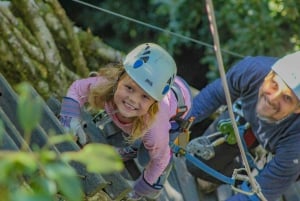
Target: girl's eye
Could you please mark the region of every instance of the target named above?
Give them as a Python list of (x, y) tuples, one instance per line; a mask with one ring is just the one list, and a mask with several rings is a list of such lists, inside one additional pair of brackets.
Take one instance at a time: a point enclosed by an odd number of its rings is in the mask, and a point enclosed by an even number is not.
[(127, 85), (125, 85), (125, 86), (128, 91), (132, 91), (133, 89), (131, 86)]
[(150, 97), (147, 95), (143, 95), (143, 98), (149, 100), (150, 100)]

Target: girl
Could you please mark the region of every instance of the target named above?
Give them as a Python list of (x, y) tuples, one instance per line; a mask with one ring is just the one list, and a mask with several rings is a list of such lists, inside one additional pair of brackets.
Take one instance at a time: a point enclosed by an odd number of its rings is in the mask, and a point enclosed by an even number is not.
[[(171, 151), (169, 145), (169, 131), (171, 127), (170, 119), (176, 115), (178, 106), (177, 97), (173, 90), (170, 90), (174, 83), (179, 87), (185, 103), (189, 110), (191, 106), (191, 95), (188, 86), (183, 80), (176, 76), (177, 69), (173, 58), (162, 48), (156, 44), (150, 43), (146, 43), (138, 46), (129, 53), (121, 66), (102, 68), (99, 72), (98, 76), (75, 81), (70, 87), (63, 101), (60, 115), (62, 124), (67, 128), (71, 128), (76, 134), (81, 144), (85, 144), (87, 140), (84, 132), (80, 124), (80, 109), (85, 103), (89, 103), (92, 108), (99, 109), (104, 109), (115, 125), (121, 129), (126, 135), (126, 139), (129, 143), (133, 143), (140, 139), (149, 155), (149, 161), (140, 177), (134, 184), (134, 191), (130, 194), (131, 198), (137, 200), (144, 196), (152, 199), (157, 197), (161, 191), (162, 185), (159, 178), (163, 173), (170, 161), (171, 157)], [(127, 154), (122, 151), (118, 152), (122, 155)], [(187, 117), (187, 111), (182, 115)]]

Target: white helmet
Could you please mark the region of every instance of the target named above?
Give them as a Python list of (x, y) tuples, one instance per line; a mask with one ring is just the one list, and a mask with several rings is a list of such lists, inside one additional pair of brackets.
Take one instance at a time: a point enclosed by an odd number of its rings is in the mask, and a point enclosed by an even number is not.
[(288, 86), (295, 94), (298, 98), (300, 101), (300, 51), (287, 55), (280, 59), (272, 66), (272, 70), (279, 75)]
[(146, 92), (153, 98), (158, 101), (162, 100), (169, 90), (173, 84), (175, 76), (177, 72), (177, 68), (174, 60), (167, 51), (158, 45), (153, 43), (146, 43), (138, 46), (129, 53), (126, 57), (123, 63), (125, 70), (130, 77)]

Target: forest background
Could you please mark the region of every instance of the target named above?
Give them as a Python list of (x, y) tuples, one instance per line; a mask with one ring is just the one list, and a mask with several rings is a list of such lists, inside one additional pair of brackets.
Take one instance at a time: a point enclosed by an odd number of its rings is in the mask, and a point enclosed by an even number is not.
[[(138, 44), (144, 42), (153, 41), (158, 43), (165, 47), (174, 56), (179, 68), (179, 75), (183, 76), (192, 86), (200, 89), (208, 83), (219, 77), (215, 55), (212, 47), (213, 43), (208, 20), (205, 4), (205, 0), (162, 0), (130, 1), (120, 0), (116, 1), (102, 0), (84, 0), (89, 3), (103, 10), (88, 7), (76, 2), (71, 3), (61, 0), (62, 5), (66, 10), (68, 16), (79, 26), (85, 29), (89, 28), (94, 34), (102, 38), (104, 42), (108, 44), (112, 47), (123, 52), (127, 52)], [(295, 51), (300, 49), (300, 2), (296, 0), (251, 0), (247, 1), (241, 0), (214, 0), (215, 15), (220, 37), (221, 48), (223, 49), (223, 60), (227, 69), (240, 59), (245, 56), (267, 55), (272, 56), (282, 56), (289, 52)], [(187, 38), (178, 37), (148, 26), (154, 26)], [(146, 25), (142, 25), (124, 18), (128, 17), (146, 23)], [(113, 12), (121, 16), (117, 16), (109, 12)]]
[[(166, 48), (174, 57), (178, 66), (178, 74), (187, 80), (191, 86), (200, 89), (219, 76), (205, 4), (205, 0), (149, 0), (145, 1), (105, 0), (59, 0), (44, 0), (19, 1), (13, 0), (11, 1), (1, 1), (0, 54), (0, 62), (1, 72), (13, 86), (22, 81), (30, 81), (42, 96), (46, 98), (50, 95), (63, 96), (71, 82), (80, 77), (86, 77), (89, 71), (97, 70), (107, 63), (121, 61), (126, 53), (139, 44), (145, 42), (155, 42)], [(247, 1), (239, 0), (214, 0), (214, 9), (219, 35), (225, 69), (229, 68), (236, 62), (246, 56), (266, 55), (273, 56), (281, 56), (300, 49), (300, 2), (296, 0), (251, 0)], [(9, 12), (4, 8), (12, 5)]]

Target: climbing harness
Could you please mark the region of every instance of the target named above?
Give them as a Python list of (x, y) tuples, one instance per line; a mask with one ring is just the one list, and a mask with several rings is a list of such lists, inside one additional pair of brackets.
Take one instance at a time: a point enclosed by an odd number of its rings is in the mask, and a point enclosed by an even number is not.
[[(225, 121), (221, 120), (218, 125), (218, 129), (219, 131), (208, 136), (201, 137), (191, 140), (186, 149), (183, 148), (175, 144), (170, 144), (172, 151), (178, 156), (184, 157), (193, 164), (197, 167), (225, 184), (229, 184), (234, 191), (244, 194), (249, 196), (252, 201), (256, 201), (258, 199), (255, 192), (253, 192), (249, 186), (249, 177), (245, 173), (245, 168), (235, 169), (231, 178), (226, 176), (205, 164), (200, 159), (208, 160), (214, 156), (214, 147), (215, 147), (223, 143), (235, 144), (237, 142), (234, 138), (232, 126), (229, 120), (227, 118)], [(247, 154), (249, 154), (247, 160), (252, 161), (251, 164), (253, 164), (252, 168), (257, 168), (258, 171), (260, 171), (255, 165), (254, 161), (251, 155), (248, 151), (247, 146), (244, 139), (243, 144)], [(240, 133), (245, 134), (249, 128), (247, 123), (244, 125), (239, 125)], [(213, 141), (210, 140), (210, 138), (218, 138)], [(240, 188), (237, 185), (242, 184)]]
[(171, 89), (175, 96), (177, 100), (177, 110), (175, 116), (174, 116), (170, 119), (175, 119), (179, 118), (186, 112), (187, 112), (188, 109), (185, 103), (184, 98), (180, 89), (179, 85), (175, 82), (174, 83), (171, 88)]
[[(233, 128), (231, 121), (232, 120), (225, 118), (227, 119), (222, 119), (218, 121), (216, 128), (217, 128), (217, 132), (212, 133), (208, 135), (198, 137), (190, 141), (186, 149), (188, 152), (199, 157), (203, 159), (208, 160), (215, 156), (214, 147), (215, 147), (226, 142), (227, 143), (232, 145), (237, 143)], [(249, 124), (239, 115), (237, 115), (235, 120), (238, 124), (241, 135), (244, 135), (245, 132), (249, 130)], [(234, 108), (236, 104), (242, 104), (238, 100), (234, 105)], [(247, 146), (244, 142), (245, 147), (247, 148)]]
[(174, 94), (177, 100), (177, 109), (176, 113), (170, 120), (171, 124), (170, 137), (170, 143), (173, 142), (178, 145), (182, 147), (186, 147), (190, 139), (190, 128), (194, 120), (194, 116), (187, 119), (183, 118), (182, 118), (185, 113), (189, 111), (185, 103), (184, 98), (179, 86), (175, 81), (173, 85), (171, 88), (171, 90)]

